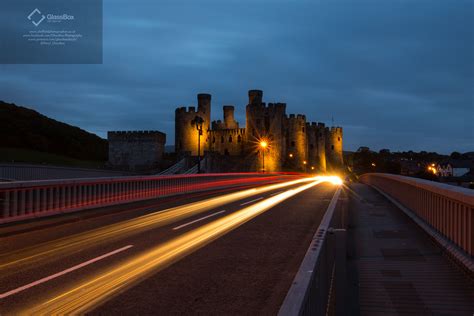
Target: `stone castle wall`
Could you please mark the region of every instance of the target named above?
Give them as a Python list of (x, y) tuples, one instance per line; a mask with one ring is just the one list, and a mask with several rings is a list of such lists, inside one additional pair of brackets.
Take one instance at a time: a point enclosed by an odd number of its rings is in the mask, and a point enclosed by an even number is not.
[(131, 170), (141, 170), (154, 168), (158, 167), (163, 157), (166, 140), (166, 134), (158, 131), (108, 131), (109, 153), (109, 163), (112, 167)]

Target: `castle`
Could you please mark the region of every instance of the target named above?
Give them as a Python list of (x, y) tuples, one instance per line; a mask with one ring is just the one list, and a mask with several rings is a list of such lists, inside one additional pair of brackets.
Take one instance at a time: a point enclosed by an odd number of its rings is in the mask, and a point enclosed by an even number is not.
[[(270, 103), (266, 105), (263, 101), (263, 92), (259, 90), (249, 90), (248, 95), (249, 100), (246, 109), (246, 123), (245, 128), (240, 127), (234, 116), (234, 106), (226, 104), (223, 108), (223, 120), (211, 121), (211, 94), (197, 94), (198, 107), (181, 107), (176, 109), (175, 116), (175, 149), (179, 156), (198, 156), (198, 137), (201, 156), (211, 157), (215, 160), (229, 160), (233, 158), (241, 164), (240, 170), (253, 170), (280, 171), (285, 169), (292, 170), (324, 172), (328, 169), (339, 169), (343, 164), (343, 132), (341, 127), (326, 127), (324, 123), (307, 122), (305, 115), (286, 114), (286, 103)], [(202, 119), (202, 129), (200, 138), (195, 122), (196, 117)]]

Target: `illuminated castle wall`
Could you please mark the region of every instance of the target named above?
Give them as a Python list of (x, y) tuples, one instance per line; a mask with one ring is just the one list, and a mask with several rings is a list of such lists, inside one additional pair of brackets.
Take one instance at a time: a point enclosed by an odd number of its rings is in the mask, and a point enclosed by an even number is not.
[(324, 171), (328, 168), (336, 169), (343, 165), (343, 135), (341, 127), (327, 127), (322, 123), (308, 122), (305, 115), (286, 114), (286, 103), (271, 103), (267, 104), (263, 102), (263, 92), (259, 90), (249, 90), (248, 95), (249, 99), (246, 109), (246, 128), (240, 127), (234, 116), (234, 106), (229, 105), (223, 106), (223, 120), (211, 121), (211, 94), (198, 94), (198, 110), (193, 107), (176, 109), (175, 126), (176, 133), (175, 146), (177, 154), (197, 156), (198, 132), (193, 122), (196, 116), (201, 117), (204, 121), (201, 139), (201, 155), (206, 152), (217, 154), (223, 156), (241, 157), (251, 161), (250, 169), (257, 170), (262, 168), (262, 149), (258, 146), (262, 138), (268, 142), (268, 146), (265, 150), (265, 170), (270, 171), (277, 171), (288, 168), (310, 171)]

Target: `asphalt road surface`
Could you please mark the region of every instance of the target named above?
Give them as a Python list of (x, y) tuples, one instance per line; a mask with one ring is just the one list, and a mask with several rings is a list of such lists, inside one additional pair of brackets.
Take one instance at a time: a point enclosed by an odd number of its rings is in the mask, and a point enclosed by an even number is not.
[(0, 315), (24, 313), (37, 314), (67, 314), (73, 313), (106, 314), (164, 314), (175, 313), (198, 314), (276, 314), (289, 288), (302, 259), (335, 191), (333, 184), (304, 180), (246, 188), (223, 190), (107, 208), (19, 224), (0, 227)]

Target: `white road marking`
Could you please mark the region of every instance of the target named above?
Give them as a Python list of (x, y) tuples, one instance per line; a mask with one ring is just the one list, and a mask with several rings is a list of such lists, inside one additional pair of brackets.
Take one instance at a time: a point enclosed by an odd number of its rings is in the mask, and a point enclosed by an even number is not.
[(177, 230), (195, 223), (203, 220), (214, 216), (222, 213), (226, 212), (226, 210), (222, 210), (222, 211), (217, 212), (203, 217), (190, 222), (184, 224), (173, 228), (173, 230)]
[(46, 282), (66, 274), (86, 266), (108, 257), (126, 250), (134, 246), (132, 245), (128, 245), (118, 249), (100, 256), (82, 263), (62, 271), (57, 273), (41, 279), (20, 287), (9, 291), (2, 294), (0, 294), (0, 300), (7, 297), (18, 293), (30, 288)]
[(249, 201), (245, 202), (239, 205), (242, 206), (258, 201), (262, 199), (263, 199), (263, 197), (259, 197), (259, 198)]
[(274, 196), (283, 192), (285, 191), (280, 191), (278, 192), (273, 193), (269, 196)]

